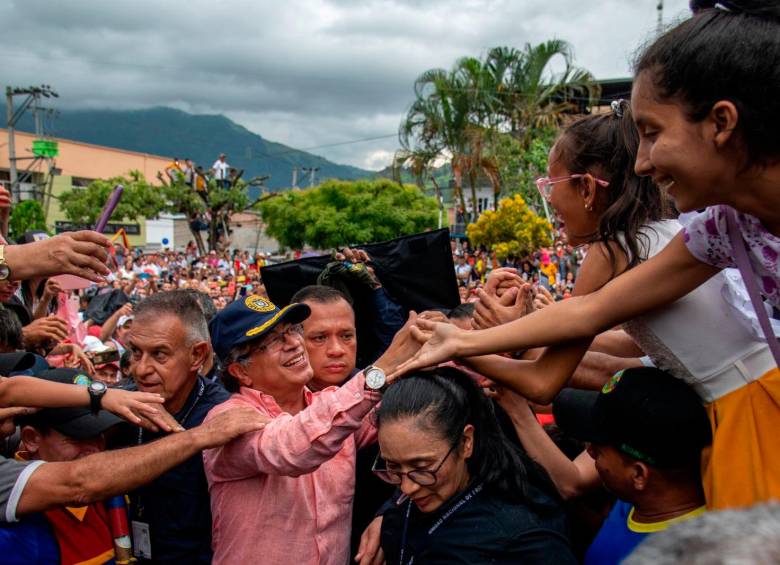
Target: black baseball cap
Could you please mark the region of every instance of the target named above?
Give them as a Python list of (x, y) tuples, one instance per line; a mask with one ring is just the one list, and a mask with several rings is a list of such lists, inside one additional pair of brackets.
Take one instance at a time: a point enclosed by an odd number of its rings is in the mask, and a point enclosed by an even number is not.
[(710, 424), (705, 408), (696, 393), (682, 381), (657, 368), (642, 367), (623, 370), (614, 375), (599, 392), (567, 388), (561, 391), (554, 401), (553, 408), (556, 424), (566, 433), (585, 442), (612, 446), (633, 458), (658, 467), (678, 467), (697, 461), (703, 448), (711, 443), (712, 437)]
[[(119, 417), (105, 410), (100, 410), (97, 414), (93, 414), (89, 408), (45, 408), (25, 417), (17, 418), (17, 422), (20, 426), (29, 425), (36, 428), (52, 428), (68, 437), (79, 440), (95, 438), (122, 421)], [(78, 370), (65, 368), (42, 371), (34, 375), (38, 378), (61, 383), (83, 385), (89, 383), (89, 378)]]
[(261, 337), (283, 322), (294, 323), (300, 323), (310, 316), (311, 311), (308, 305), (300, 303), (294, 303), (280, 309), (264, 296), (252, 295), (234, 301), (217, 314), (209, 324), (209, 329), (213, 348), (218, 357), (224, 361), (231, 349), (241, 344)]

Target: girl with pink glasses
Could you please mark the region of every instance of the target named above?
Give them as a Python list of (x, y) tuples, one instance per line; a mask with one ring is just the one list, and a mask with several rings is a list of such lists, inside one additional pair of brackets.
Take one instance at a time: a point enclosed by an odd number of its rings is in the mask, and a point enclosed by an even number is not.
[[(780, 23), (780, 1), (733, 0), (728, 2), (693, 1), (695, 15), (663, 35), (642, 54), (637, 63), (631, 106), (640, 141), (634, 167), (638, 175), (650, 177), (673, 198), (679, 211), (691, 212), (705, 208), (663, 251), (588, 295), (567, 300), (503, 326), (482, 331), (464, 332), (426, 321), (418, 324), (423, 331), (433, 331), (427, 344), (407, 368), (426, 366), (445, 359), (573, 342), (588, 343), (595, 334), (642, 315), (659, 316), (663, 306), (680, 299), (727, 267), (740, 267), (772, 354), (757, 348), (754, 355), (733, 359), (734, 369), (714, 373), (711, 382), (702, 382), (714, 397), (707, 405), (714, 432), (713, 448), (705, 464), (704, 487), (709, 507), (719, 508), (741, 506), (780, 497), (780, 453), (776, 448), (775, 430), (780, 428), (780, 347), (770, 328), (762, 298), (780, 308), (780, 155)], [(697, 324), (697, 331), (674, 335), (674, 343), (702, 343), (708, 340), (726, 349), (731, 344), (724, 334), (739, 324), (727, 310), (720, 325)], [(690, 317), (700, 315), (699, 309), (690, 309)], [(706, 364), (707, 352), (698, 356)]]

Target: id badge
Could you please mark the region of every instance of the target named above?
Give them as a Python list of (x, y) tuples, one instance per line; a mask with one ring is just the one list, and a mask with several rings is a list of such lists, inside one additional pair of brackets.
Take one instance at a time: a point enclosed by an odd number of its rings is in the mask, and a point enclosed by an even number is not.
[(137, 521), (132, 521), (133, 545), (133, 555), (139, 558), (152, 559), (150, 533), (150, 529), (149, 524)]

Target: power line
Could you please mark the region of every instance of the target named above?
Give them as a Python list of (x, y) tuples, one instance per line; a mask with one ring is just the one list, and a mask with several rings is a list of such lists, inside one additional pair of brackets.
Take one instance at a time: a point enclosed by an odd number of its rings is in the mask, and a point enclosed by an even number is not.
[(398, 133), (379, 136), (346, 141), (301, 148), (292, 149), (278, 152), (258, 155), (257, 158), (270, 158), (292, 153), (308, 151), (319, 149), (352, 144), (389, 138), (398, 136)]

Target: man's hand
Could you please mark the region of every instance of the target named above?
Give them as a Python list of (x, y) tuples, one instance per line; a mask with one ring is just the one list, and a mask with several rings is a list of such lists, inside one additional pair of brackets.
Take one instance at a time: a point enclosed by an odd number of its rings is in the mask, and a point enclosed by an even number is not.
[(435, 322), (423, 319), (417, 319), (416, 323), (410, 327), (411, 336), (418, 341), (425, 343), (411, 358), (397, 366), (396, 370), (388, 375), (388, 380), (395, 379), (408, 372), (437, 365), (441, 363), (458, 357), (458, 351), (459, 337), (464, 331), (449, 323)]
[(155, 432), (162, 430), (166, 432), (183, 431), (184, 429), (163, 407), (164, 398), (160, 394), (129, 391), (118, 389), (108, 389), (102, 399), (101, 407), (132, 423)]
[(417, 315), (414, 311), (410, 311), (409, 318), (402, 328), (397, 332), (388, 348), (374, 364), (386, 373), (388, 385), (393, 379), (392, 374), (395, 373), (399, 365), (411, 359), (419, 350), (424, 341), (416, 339), (412, 332), (419, 319)]
[(510, 322), (524, 316), (533, 311), (531, 300), (531, 286), (525, 283), (521, 288), (510, 288), (499, 298), (490, 295), (482, 290), (478, 291), (479, 300), (476, 304), (472, 324), (475, 329), (485, 329)]
[(196, 432), (201, 449), (219, 447), (244, 434), (263, 429), (272, 419), (253, 408), (248, 406), (232, 408), (223, 411), (191, 431)]
[(381, 565), (385, 563), (384, 554), (380, 544), (380, 540), (381, 528), (383, 520), (383, 516), (378, 516), (371, 522), (361, 536), (358, 551), (354, 559), (360, 565)]
[(66, 322), (54, 315), (49, 316), (35, 320), (22, 328), (23, 338), (25, 347), (29, 348), (40, 347), (44, 346), (51, 342), (57, 343), (68, 337), (68, 326)]
[(110, 243), (106, 237), (93, 231), (79, 231), (60, 234), (48, 239), (26, 244), (5, 247), (5, 259), (15, 280), (52, 276), (63, 274), (71, 274), (96, 282), (101, 282), (110, 271), (106, 265)]
[(132, 316), (133, 312), (133, 305), (131, 302), (127, 302), (118, 309), (117, 319), (122, 316)]

